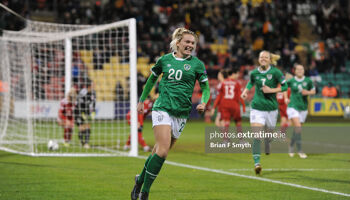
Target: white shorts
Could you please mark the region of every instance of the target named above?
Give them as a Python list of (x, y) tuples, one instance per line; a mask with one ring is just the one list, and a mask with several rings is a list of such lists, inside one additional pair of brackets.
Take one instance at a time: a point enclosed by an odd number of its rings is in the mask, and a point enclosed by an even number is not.
[(166, 112), (162, 111), (152, 111), (152, 122), (153, 126), (152, 127), (159, 125), (170, 125), (172, 132), (171, 130), (172, 137), (178, 139), (180, 136), (185, 126), (187, 119), (183, 118), (178, 118), (171, 116)]
[(308, 112), (307, 110), (303, 111), (299, 111), (293, 108), (289, 107), (288, 106), (287, 111), (288, 119), (297, 118), (299, 118), (300, 122), (301, 123), (303, 123), (307, 120), (306, 119)]
[(268, 111), (263, 111), (252, 109), (250, 111), (250, 123), (257, 123), (265, 125), (270, 128), (274, 128), (276, 125), (278, 113), (278, 110)]

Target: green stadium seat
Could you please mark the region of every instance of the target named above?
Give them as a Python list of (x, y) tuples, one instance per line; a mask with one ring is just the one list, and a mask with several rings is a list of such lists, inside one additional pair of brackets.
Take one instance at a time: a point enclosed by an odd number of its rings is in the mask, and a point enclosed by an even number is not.
[(350, 68), (350, 60), (346, 61), (346, 67), (349, 68)]
[(343, 88), (341, 88), (341, 92), (346, 93), (350, 92), (349, 91), (349, 88), (345, 87)]
[(328, 73), (328, 78), (332, 80), (334, 80), (336, 77), (337, 76), (333, 73)]
[(322, 80), (325, 80), (326, 78), (326, 74), (322, 73), (318, 74), (321, 76)]
[(346, 65), (346, 70), (349, 74), (350, 72), (350, 60), (346, 61), (345, 67)]
[(341, 73), (337, 73), (336, 75), (335, 73), (335, 78), (336, 80), (340, 80), (343, 79), (343, 75)]
[(340, 86), (344, 83), (340, 80), (337, 79), (334, 81), (331, 82), (335, 85), (333, 86), (339, 85)]

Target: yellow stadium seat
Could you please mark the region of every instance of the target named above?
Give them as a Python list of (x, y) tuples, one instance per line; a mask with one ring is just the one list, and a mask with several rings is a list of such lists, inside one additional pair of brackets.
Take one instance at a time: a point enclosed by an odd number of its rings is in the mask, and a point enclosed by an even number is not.
[(93, 52), (88, 50), (81, 50), (80, 53), (81, 60), (86, 64), (88, 63), (92, 63), (93, 61)]
[(137, 59), (137, 63), (140, 63), (145, 64), (149, 63), (149, 59), (150, 61), (149, 57), (138, 57)]
[(91, 63), (85, 63), (85, 65), (88, 69), (89, 70), (94, 70), (93, 64)]
[(226, 53), (228, 49), (228, 45), (226, 44), (211, 44), (210, 47), (213, 52), (218, 53)]
[(111, 64), (109, 63), (104, 63), (103, 66), (103, 70), (108, 71), (112, 71), (112, 69), (113, 69)]
[(145, 77), (148, 77), (150, 73), (150, 65), (146, 64), (138, 64), (137, 66), (137, 70), (142, 73)]
[(129, 68), (129, 64), (121, 64), (117, 67), (120, 67), (118, 68), (124, 71), (129, 71), (130, 69)]
[(96, 91), (96, 97), (97, 101), (103, 101), (103, 99), (101, 95)]
[(113, 64), (119, 63), (119, 57), (117, 56), (113, 56), (111, 57), (110, 58), (110, 63)]

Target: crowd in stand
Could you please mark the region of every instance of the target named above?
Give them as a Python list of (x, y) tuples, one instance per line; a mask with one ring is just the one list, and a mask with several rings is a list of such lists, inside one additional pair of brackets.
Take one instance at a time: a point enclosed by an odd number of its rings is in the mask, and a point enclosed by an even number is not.
[[(345, 0), (332, 1), (328, 0), (311, 1), (307, 0), (290, 1), (274, 0), (243, 0), (239, 1), (229, 0), (218, 1), (192, 0), (181, 0), (177, 1), (165, 0), (111, 0), (105, 1), (97, 0), (93, 1), (61, 0), (52, 1), (40, 0), (25, 4), (29, 1), (1, 0), (2, 3), (8, 6), (23, 16), (28, 17), (34, 12), (51, 11), (56, 13), (56, 21), (60, 23), (79, 24), (101, 24), (133, 17), (137, 19), (138, 55), (149, 57), (151, 63), (155, 62), (157, 56), (169, 52), (170, 34), (176, 27), (183, 26), (195, 31), (199, 36), (199, 42), (197, 56), (204, 61), (208, 70), (209, 77), (215, 78), (219, 69), (234, 66), (254, 65), (256, 63), (257, 53), (264, 49), (282, 55), (279, 64), (283, 71), (290, 71), (295, 63), (301, 63), (306, 67), (307, 75), (316, 75), (320, 72), (344, 72), (346, 60), (350, 60), (350, 38), (349, 34), (350, 26), (349, 2)], [(318, 37), (316, 42), (307, 44), (299, 44), (298, 39), (300, 32), (299, 19), (307, 16), (314, 32)], [(1, 22), (0, 26), (4, 29), (16, 29), (23, 25), (20, 20), (5, 12), (0, 13)], [(228, 46), (226, 57), (221, 61), (218, 52), (212, 52), (209, 44), (224, 44)]]

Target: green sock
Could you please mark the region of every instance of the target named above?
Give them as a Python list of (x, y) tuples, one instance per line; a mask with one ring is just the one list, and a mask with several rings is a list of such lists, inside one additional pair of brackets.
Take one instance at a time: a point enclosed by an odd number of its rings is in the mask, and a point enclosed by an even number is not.
[(160, 171), (163, 164), (165, 160), (165, 158), (162, 158), (160, 157), (156, 154), (155, 153), (149, 161), (145, 175), (144, 179), (144, 183), (142, 188), (142, 192), (146, 192), (149, 193), (151, 185), (156, 178)]
[(153, 155), (151, 154), (150, 154), (146, 161), (143, 169), (138, 178), (137, 183), (138, 184), (143, 184), (145, 175), (147, 168), (146, 166), (148, 165), (149, 161)]
[(253, 143), (252, 152), (255, 166), (256, 164), (260, 164), (260, 160), (261, 150), (260, 145), (261, 147), (261, 140), (255, 139), (254, 138)]
[(295, 140), (296, 145), (298, 153), (299, 152), (301, 152), (301, 133), (296, 133)]
[(291, 138), (290, 146), (293, 147), (296, 141), (295, 138), (296, 138), (296, 134), (294, 131), (293, 134)]

